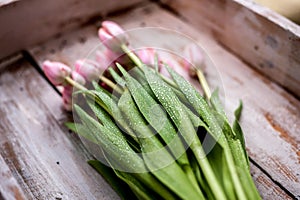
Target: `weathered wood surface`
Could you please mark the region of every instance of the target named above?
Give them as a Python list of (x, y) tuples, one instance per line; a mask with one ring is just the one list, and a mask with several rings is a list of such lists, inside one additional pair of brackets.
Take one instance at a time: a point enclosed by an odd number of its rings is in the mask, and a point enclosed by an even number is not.
[(284, 190), (274, 183), (272, 179), (271, 179), (259, 169), (254, 165), (251, 162), (250, 164), (251, 170), (251, 174), (252, 176), (256, 186), (262, 198), (262, 199), (267, 200), (291, 200), (294, 198), (290, 196), (284, 191)]
[[(266, 179), (266, 175), (262, 175), (264, 178), (256, 178), (256, 183), (262, 185), (259, 189), (266, 199), (282, 199), (276, 191), (284, 192), (272, 182), (275, 181), (285, 188), (294, 198), (299, 197), (300, 185), (299, 181), (300, 177), (299, 173), (300, 169), (299, 146), (300, 137), (299, 133), (300, 127), (300, 102), (280, 87), (273, 83), (251, 68), (217, 42), (211, 35), (210, 29), (204, 25), (200, 31), (192, 28), (169, 12), (154, 5), (149, 5), (110, 19), (118, 22), (126, 29), (148, 26), (163, 27), (172, 29), (186, 34), (197, 40), (207, 52), (214, 62), (222, 78), (224, 89), (226, 96), (226, 107), (228, 112), (232, 113), (238, 103), (239, 98), (243, 100), (245, 108), (243, 112), (242, 121), (242, 126), (244, 129), (248, 151), (252, 159), (267, 172), (271, 179)], [(91, 25), (43, 44), (31, 50), (31, 53), (40, 64), (46, 59), (61, 61), (72, 66), (77, 58), (85, 58), (98, 43), (97, 32), (97, 25)], [(168, 38), (164, 38), (161, 42), (162, 47), (165, 43), (167, 49), (173, 48), (174, 51), (182, 50), (184, 46), (179, 42), (173, 41), (172, 45), (168, 44)], [(137, 41), (142, 43), (146, 39), (141, 36), (133, 38), (134, 42)], [(215, 74), (208, 73), (208, 79), (210, 83), (214, 81)]]
[(73, 0), (63, 0), (65, 1), (57, 0), (46, 1), (34, 0), (23, 0), (19, 1), (13, 0), (15, 1), (6, 1), (0, 2), (0, 51), (0, 59), (11, 54), (24, 49), (28, 47), (39, 43), (45, 41), (51, 37), (60, 35), (62, 32), (76, 28), (81, 26), (96, 18), (101, 18), (105, 16), (110, 12), (114, 12), (118, 10), (124, 9), (142, 2), (142, 0), (125, 0), (127, 1), (117, 0), (110, 1), (102, 0), (87, 0), (83, 1)]
[(25, 196), (21, 188), (17, 182), (17, 181), (13, 175), (12, 171), (10, 170), (2, 156), (0, 156), (0, 167), (1, 171), (0, 176), (0, 199), (3, 200), (13, 199), (20, 200), (25, 199)]
[(63, 123), (68, 121), (68, 115), (63, 110), (61, 106), (61, 98), (45, 80), (41, 77), (39, 73), (23, 59), (7, 67), (7, 70), (1, 72), (0, 77), (0, 169), (0, 199), (10, 200), (17, 199), (119, 199), (115, 193), (101, 177), (85, 162), (92, 157), (86, 150), (79, 139), (72, 133), (68, 132)]
[(268, 77), (285, 87), (300, 97), (300, 26), (292, 22), (276, 13), (249, 0), (191, 0), (187, 1), (183, 0), (162, 0), (166, 5), (171, 7), (197, 29), (201, 31), (204, 24), (209, 27), (212, 34), (218, 41), (234, 52), (234, 53)]
[(19, 0), (0, 0), (0, 6), (5, 6), (3, 5), (9, 4), (13, 2), (17, 1)]

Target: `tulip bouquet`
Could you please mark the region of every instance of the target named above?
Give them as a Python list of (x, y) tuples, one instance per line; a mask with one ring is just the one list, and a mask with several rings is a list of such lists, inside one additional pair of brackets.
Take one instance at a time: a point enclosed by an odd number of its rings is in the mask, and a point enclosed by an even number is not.
[[(136, 52), (130, 48), (128, 36), (119, 25), (109, 21), (104, 21), (99, 31), (99, 38), (107, 48), (104, 52), (97, 52), (96, 60), (77, 60), (74, 70), (62, 63), (45, 61), (43, 67), (45, 74), (54, 85), (63, 87), (62, 97), (65, 109), (74, 111), (74, 122), (66, 123), (67, 127), (77, 133), (83, 138), (91, 143), (85, 144), (95, 146), (102, 155), (89, 162), (110, 184), (123, 199), (205, 199), (232, 200), (261, 199), (250, 174), (248, 157), (246, 152), (242, 130), (238, 121), (241, 114), (242, 104), (236, 109), (234, 124), (230, 125), (220, 101), (217, 90), (211, 93), (204, 75), (200, 68), (203, 63), (202, 52), (194, 45), (188, 46), (184, 52), (185, 56), (190, 62), (183, 62), (180, 76), (177, 69), (160, 58), (157, 52), (150, 47)], [(204, 92), (203, 96), (188, 82), (181, 75), (198, 77), (201, 86)], [(194, 67), (191, 63), (199, 66)]]

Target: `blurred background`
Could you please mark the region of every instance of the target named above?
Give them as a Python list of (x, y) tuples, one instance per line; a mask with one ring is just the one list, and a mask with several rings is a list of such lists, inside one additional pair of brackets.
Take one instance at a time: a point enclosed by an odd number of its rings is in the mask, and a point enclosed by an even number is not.
[(264, 6), (268, 7), (284, 16), (297, 23), (298, 24), (300, 24), (300, 0), (254, 0), (258, 3)]

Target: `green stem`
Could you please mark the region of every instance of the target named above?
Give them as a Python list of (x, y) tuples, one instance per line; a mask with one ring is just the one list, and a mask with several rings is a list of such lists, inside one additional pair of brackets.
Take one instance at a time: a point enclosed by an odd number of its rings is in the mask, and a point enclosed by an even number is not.
[(130, 50), (126, 44), (122, 44), (121, 47), (124, 52), (125, 53), (126, 53), (131, 60), (139, 67), (142, 68), (143, 64), (141, 60)]
[(185, 173), (191, 182), (194, 187), (199, 193), (203, 195), (203, 194), (198, 184), (196, 176), (193, 171), (192, 167), (189, 165), (181, 165), (181, 166), (183, 169)]
[[(231, 176), (237, 193), (238, 198), (241, 200), (246, 200), (247, 198), (247, 197), (244, 190), (243, 189), (242, 184), (239, 178), (235, 165), (234, 159), (229, 146), (227, 142), (227, 141), (222, 142), (225, 144), (224, 150), (225, 152), (226, 161), (228, 165)], [(224, 139), (225, 141), (225, 138)]]
[(202, 87), (204, 91), (205, 95), (208, 98), (206, 99), (210, 99), (211, 95), (211, 91), (210, 90), (207, 82), (205, 77), (203, 73), (200, 69), (196, 69), (197, 76)]
[(87, 93), (93, 97), (98, 104), (106, 110), (107, 110), (106, 106), (98, 99), (96, 95), (89, 91), (87, 88), (75, 81), (71, 78), (68, 76), (69, 77), (65, 77), (65, 80), (71, 85), (79, 90), (83, 91), (87, 91)]
[(198, 163), (202, 169), (207, 182), (211, 189), (216, 199), (221, 200), (226, 200), (227, 198), (220, 184), (213, 171), (207, 158), (200, 142), (199, 139), (195, 139), (197, 140), (193, 141), (190, 147), (193, 152)]
[(70, 84), (76, 88), (80, 90), (87, 90), (87, 88), (86, 88), (82, 85), (78, 83), (68, 76), (64, 78), (66, 79), (65, 80)]
[(122, 94), (123, 92), (123, 91), (119, 86), (114, 83), (109, 79), (103, 76), (100, 76), (99, 79), (113, 89), (114, 92), (115, 90), (118, 94)]
[[(237, 195), (239, 198), (240, 199), (247, 199), (245, 192), (243, 189), (241, 182), (239, 179), (235, 165), (234, 159), (229, 146), (227, 140), (224, 138), (222, 143), (225, 145), (224, 152), (225, 150), (226, 161), (228, 165), (230, 173), (236, 189)], [(198, 69), (196, 70), (199, 81), (204, 91), (205, 95), (207, 98), (209, 100), (211, 96), (211, 92), (209, 88), (208, 84), (205, 77), (203, 73), (200, 69)]]

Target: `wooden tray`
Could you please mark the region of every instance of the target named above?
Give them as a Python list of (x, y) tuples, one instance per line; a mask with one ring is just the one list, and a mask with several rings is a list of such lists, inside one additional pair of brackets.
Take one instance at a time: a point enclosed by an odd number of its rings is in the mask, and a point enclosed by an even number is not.
[[(75, 134), (68, 131), (63, 125), (70, 117), (63, 110), (60, 95), (40, 73), (39, 68), (43, 60), (48, 59), (61, 61), (72, 66), (76, 58), (84, 58), (98, 41), (97, 32), (101, 20), (108, 19), (118, 22), (126, 29), (149, 26), (169, 28), (186, 34), (199, 42), (211, 57), (221, 75), (226, 96), (226, 108), (228, 113), (232, 113), (239, 99), (243, 99), (245, 107), (241, 121), (245, 133), (247, 150), (251, 158), (251, 172), (260, 193), (264, 199), (300, 199), (300, 104), (299, 100), (300, 86), (300, 27), (270, 11), (248, 1), (216, 0), (180, 0), (153, 2), (133, 0), (108, 3), (103, 1), (89, 0), (83, 2), (72, 0), (43, 3), (37, 0), (8, 1), (0, 10), (0, 26), (5, 28), (0, 30), (0, 57), (4, 57), (0, 65), (0, 192), (0, 199), (118, 199), (118, 197), (102, 178), (89, 167), (86, 161), (92, 157), (87, 151)], [(179, 44), (173, 44), (179, 49), (184, 48)], [(136, 40), (143, 41), (141, 36)]]

